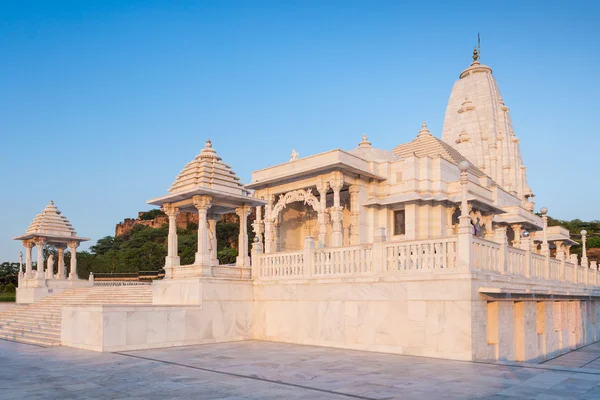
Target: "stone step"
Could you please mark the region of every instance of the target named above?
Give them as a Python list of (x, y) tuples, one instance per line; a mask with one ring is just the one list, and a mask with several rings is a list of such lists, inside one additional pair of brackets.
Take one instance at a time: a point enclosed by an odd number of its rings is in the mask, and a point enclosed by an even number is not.
[(0, 335), (8, 336), (15, 338), (24, 338), (36, 340), (41, 342), (45, 341), (57, 343), (61, 342), (60, 334), (49, 334), (34, 332), (30, 332), (23, 330), (13, 332), (9, 331), (0, 331)]
[(60, 346), (61, 344), (60, 340), (44, 338), (35, 338), (24, 336), (20, 336), (0, 333), (0, 339), (36, 345), (40, 346), (49, 347)]
[(115, 305), (152, 304), (152, 289), (149, 285), (142, 286), (107, 286), (87, 288), (78, 288), (69, 290), (47, 297), (36, 303), (27, 305), (19, 304), (12, 309), (0, 314), (0, 339), (10, 340), (44, 346), (57, 346), (61, 345), (62, 307), (82, 305)]
[(39, 318), (26, 316), (24, 317), (14, 316), (16, 317), (12, 317), (0, 319), (0, 325), (7, 323), (14, 323), (18, 322), (27, 323), (33, 323), (54, 324), (58, 324), (60, 327), (61, 317), (55, 318), (49, 318), (41, 319)]
[(21, 333), (19, 332), (30, 333), (42, 334), (45, 336), (55, 336), (60, 339), (61, 334), (61, 330), (60, 326), (56, 328), (47, 327), (43, 326), (31, 326), (19, 324), (15, 325), (0, 325), (0, 332), (7, 333)]

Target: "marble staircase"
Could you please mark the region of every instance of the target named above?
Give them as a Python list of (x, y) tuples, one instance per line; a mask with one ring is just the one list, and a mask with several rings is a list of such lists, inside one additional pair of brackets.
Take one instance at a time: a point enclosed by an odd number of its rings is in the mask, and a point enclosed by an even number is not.
[(13, 308), (0, 314), (0, 339), (15, 341), (44, 346), (61, 346), (61, 306), (91, 304), (152, 304), (152, 290), (150, 285), (141, 285), (139, 286), (108, 286), (80, 288), (66, 291), (53, 296), (47, 297), (33, 304), (23, 305), (17, 305)]

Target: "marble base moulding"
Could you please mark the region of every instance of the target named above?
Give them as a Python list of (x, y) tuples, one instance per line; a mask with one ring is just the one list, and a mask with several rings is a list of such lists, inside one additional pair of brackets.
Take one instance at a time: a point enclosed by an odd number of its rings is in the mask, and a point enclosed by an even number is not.
[(222, 305), (218, 306), (208, 305), (203, 308), (196, 306), (161, 306), (147, 305), (125, 306), (114, 305), (90, 306), (76, 306), (62, 307), (61, 342), (65, 346), (101, 352), (108, 352), (147, 349), (244, 340), (252, 339), (252, 320), (247, 306), (236, 304)]
[(133, 305), (71, 306), (62, 308), (62, 319), (61, 342), (65, 346), (103, 352), (146, 349), (242, 340), (249, 340), (253, 338), (253, 291), (252, 282), (235, 280), (207, 278), (189, 278), (158, 281), (153, 282), (153, 305)]

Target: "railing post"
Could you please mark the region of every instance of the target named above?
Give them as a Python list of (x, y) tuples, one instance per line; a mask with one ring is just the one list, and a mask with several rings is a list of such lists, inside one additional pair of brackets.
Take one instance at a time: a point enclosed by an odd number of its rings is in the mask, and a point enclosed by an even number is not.
[(564, 282), (566, 279), (566, 269), (565, 264), (566, 262), (565, 257), (563, 257), (559, 260), (561, 261), (560, 270), (560, 275), (559, 279)]
[(94, 284), (94, 276), (92, 271), (90, 271), (89, 277), (89, 281), (91, 284), (92, 287)]
[(528, 235), (523, 237), (521, 241), (523, 248), (526, 252), (525, 256), (525, 260), (524, 273), (525, 277), (531, 277), (532, 254), (531, 243), (531, 239)]
[(263, 252), (263, 247), (261, 242), (258, 236), (255, 236), (254, 241), (252, 245), (251, 256), (251, 279), (258, 279), (259, 275), (260, 258)]
[(590, 263), (590, 267), (593, 272), (594, 277), (593, 284), (595, 286), (597, 286), (598, 282), (598, 272), (597, 267), (598, 269), (597, 262), (595, 261), (591, 261)]
[(306, 278), (311, 278), (314, 264), (315, 242), (314, 237), (310, 236), (306, 236), (304, 240), (303, 261), (303, 276)]
[(374, 240), (372, 252), (373, 268), (373, 272), (376, 276), (383, 274), (387, 271), (387, 261), (384, 252), (384, 243), (386, 240), (386, 230), (383, 226), (375, 229), (374, 237), (373, 240)]
[(507, 226), (498, 226), (495, 230), (494, 240), (501, 245), (499, 257), (499, 265), (501, 274), (506, 274), (507, 270), (508, 254), (507, 256), (508, 251), (507, 230)]
[(470, 165), (468, 161), (465, 160), (460, 162), (458, 166), (461, 172), (460, 176), (461, 192), (461, 214), (459, 218), (458, 236), (457, 243), (457, 270), (465, 272), (469, 272), (471, 268), (471, 260), (473, 228), (471, 225), (471, 219), (469, 215), (467, 194), (468, 196), (468, 175), (467, 171)]

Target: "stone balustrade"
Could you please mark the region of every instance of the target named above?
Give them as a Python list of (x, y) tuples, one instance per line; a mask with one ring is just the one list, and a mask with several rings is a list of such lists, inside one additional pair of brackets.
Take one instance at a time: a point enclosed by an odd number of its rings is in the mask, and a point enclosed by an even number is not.
[(547, 281), (592, 286), (600, 286), (600, 273), (595, 262), (590, 263), (589, 267), (535, 253), (530, 250), (524, 250), (481, 238), (471, 237), (469, 269), (458, 268), (458, 236), (444, 238), (408, 241), (389, 241), (381, 240), (375, 243), (352, 246), (316, 249), (314, 238), (306, 237), (304, 250), (266, 254), (253, 253), (253, 278), (259, 280), (305, 279), (321, 279), (347, 277), (373, 277), (389, 275), (456, 273), (482, 272), (538, 281)]

